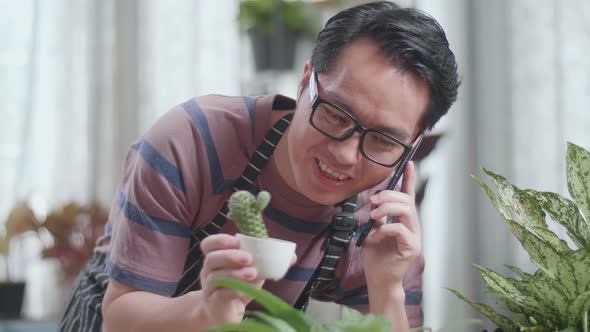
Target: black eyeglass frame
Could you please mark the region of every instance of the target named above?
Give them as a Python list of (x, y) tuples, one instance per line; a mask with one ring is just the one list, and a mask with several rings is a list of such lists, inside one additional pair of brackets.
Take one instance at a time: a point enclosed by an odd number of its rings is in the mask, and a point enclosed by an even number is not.
[[(411, 152), (414, 147), (387, 133), (380, 130), (367, 128), (361, 125), (354, 116), (337, 105), (321, 97), (317, 87), (317, 75), (313, 69), (310, 75), (309, 89), (312, 111), (309, 120), (311, 126), (326, 136), (337, 141), (343, 141), (351, 137), (357, 131), (360, 135), (359, 149), (362, 155), (371, 161), (383, 166), (391, 168), (396, 166), (401, 160)], [(315, 125), (312, 120), (317, 109), (322, 102), (333, 107), (347, 115), (352, 120), (355, 125), (350, 131), (339, 137), (328, 134)], [(365, 153), (364, 148), (364, 139), (369, 132), (372, 132), (384, 135), (398, 143), (404, 148), (404, 151), (400, 157), (392, 164), (385, 164), (374, 159)]]

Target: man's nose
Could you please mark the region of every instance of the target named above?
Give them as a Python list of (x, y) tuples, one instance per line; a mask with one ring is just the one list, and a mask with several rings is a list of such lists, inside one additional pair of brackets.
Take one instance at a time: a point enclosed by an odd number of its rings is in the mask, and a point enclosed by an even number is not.
[(353, 165), (358, 161), (361, 156), (360, 151), (360, 136), (358, 133), (354, 133), (351, 137), (343, 141), (337, 141), (333, 140), (328, 143), (328, 149), (335, 159), (340, 165)]

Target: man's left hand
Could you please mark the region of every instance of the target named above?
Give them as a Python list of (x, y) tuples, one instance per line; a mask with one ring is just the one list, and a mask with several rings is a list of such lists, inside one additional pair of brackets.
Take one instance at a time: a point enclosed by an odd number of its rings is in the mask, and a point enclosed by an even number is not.
[[(421, 228), (415, 202), (415, 167), (413, 162), (409, 162), (405, 170), (401, 187), (401, 191), (384, 190), (371, 197), (372, 209), (369, 216), (376, 221), (373, 228), (365, 240), (362, 253), (363, 264), (368, 287), (374, 287), (385, 288), (402, 286), (403, 279), (412, 261), (421, 254), (422, 247)], [(388, 217), (396, 218), (394, 223), (387, 223)]]

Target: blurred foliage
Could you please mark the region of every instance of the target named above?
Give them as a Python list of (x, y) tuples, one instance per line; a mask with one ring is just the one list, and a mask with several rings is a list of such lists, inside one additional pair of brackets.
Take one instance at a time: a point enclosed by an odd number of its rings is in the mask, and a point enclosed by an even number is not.
[[(280, 25), (284, 25), (288, 31), (313, 37), (319, 32), (321, 23), (321, 12), (316, 4), (306, 1), (263, 0), (241, 0), (239, 10), (238, 21), (244, 30), (269, 34)], [(322, 2), (329, 6), (336, 6), (342, 2), (339, 0), (328, 0)]]
[(104, 232), (104, 227), (108, 218), (108, 210), (98, 203), (91, 203), (86, 205), (70, 202), (59, 208), (49, 212), (45, 218), (39, 219), (27, 202), (19, 202), (11, 211), (4, 224), (4, 230), (0, 236), (0, 254), (9, 255), (9, 241), (16, 236), (25, 232), (32, 231), (39, 235), (44, 234), (49, 234), (49, 240), (44, 240), (48, 237), (39, 236), (44, 246), (42, 254), (44, 258), (57, 258), (66, 278), (71, 278), (76, 276), (91, 257), (96, 241)]

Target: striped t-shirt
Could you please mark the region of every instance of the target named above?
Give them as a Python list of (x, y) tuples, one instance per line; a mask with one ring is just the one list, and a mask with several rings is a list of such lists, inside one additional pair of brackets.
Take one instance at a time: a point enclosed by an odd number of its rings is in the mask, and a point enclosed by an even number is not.
[[(191, 233), (210, 222), (232, 192), (233, 183), (240, 177), (255, 149), (272, 126), (270, 113), (294, 109), (296, 101), (280, 95), (257, 97), (231, 97), (211, 95), (192, 99), (172, 109), (159, 119), (151, 129), (133, 145), (126, 156), (122, 178), (109, 218), (105, 235), (100, 241), (96, 251), (108, 253), (107, 268), (110, 277), (130, 287), (166, 296), (173, 294), (181, 277), (189, 245)], [(317, 204), (291, 189), (279, 175), (272, 157), (256, 180), (257, 189), (269, 191), (273, 198), (263, 213), (269, 236), (296, 242), (298, 261), (281, 281), (267, 280), (263, 287), (293, 305), (322, 258), (322, 246), (327, 238), (332, 215), (340, 208)], [(360, 253), (354, 238), (337, 266), (335, 286), (318, 298), (345, 304), (366, 312), (368, 300)], [(422, 325), (421, 295), (421, 279), (424, 262), (422, 258), (415, 260), (404, 281), (406, 292), (406, 308), (411, 326)], [(369, 191), (359, 194), (356, 215), (362, 225), (368, 221), (369, 197), (377, 190), (385, 188), (387, 180)], [(238, 228), (231, 222), (226, 222), (221, 232), (235, 235)]]

